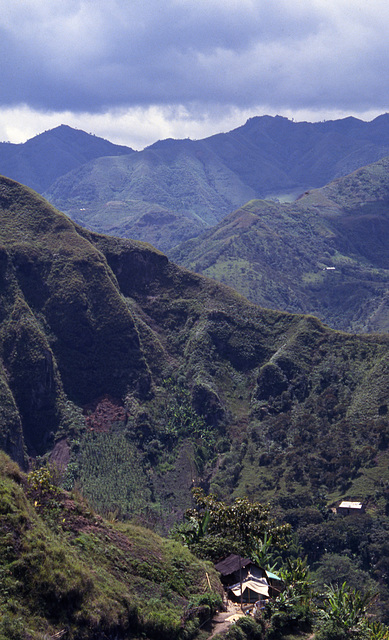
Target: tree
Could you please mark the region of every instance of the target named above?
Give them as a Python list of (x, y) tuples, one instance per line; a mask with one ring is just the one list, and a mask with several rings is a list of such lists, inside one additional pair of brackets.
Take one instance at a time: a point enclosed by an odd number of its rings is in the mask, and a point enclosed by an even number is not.
[(201, 555), (215, 559), (224, 554), (233, 552), (249, 556), (263, 546), (263, 540), (267, 541), (264, 546), (269, 547), (268, 541), (271, 540), (272, 546), (280, 548), (286, 546), (286, 537), (290, 530), (290, 524), (278, 525), (270, 516), (270, 507), (257, 502), (251, 502), (245, 498), (237, 498), (232, 504), (228, 505), (211, 494), (207, 496), (201, 488), (196, 488), (192, 491), (196, 507), (188, 510), (185, 515), (186, 523), (191, 523), (191, 530), (197, 532), (195, 536), (188, 536), (186, 542), (193, 550)]

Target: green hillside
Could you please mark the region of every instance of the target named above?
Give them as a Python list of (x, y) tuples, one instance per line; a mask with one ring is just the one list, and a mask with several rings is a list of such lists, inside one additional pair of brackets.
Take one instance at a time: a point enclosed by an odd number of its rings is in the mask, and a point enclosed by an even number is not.
[[(379, 584), (382, 614), (387, 620), (388, 550), (385, 532), (389, 526), (389, 424), (388, 419), (389, 335), (353, 335), (331, 330), (314, 317), (267, 310), (253, 304), (229, 288), (177, 266), (147, 244), (100, 235), (82, 229), (32, 191), (4, 177), (0, 182), (0, 446), (26, 469), (32, 461), (54, 460), (62, 474), (64, 488), (77, 487), (100, 514), (123, 519), (134, 518), (165, 533), (191, 505), (191, 487), (200, 485), (226, 501), (242, 496), (263, 502), (270, 500), (274, 515), (291, 523), (299, 538), (294, 543), (328, 582), (329, 562), (336, 556), (336, 573)], [(341, 498), (362, 500), (368, 511), (360, 520), (342, 519), (329, 509)]]
[(389, 331), (388, 282), (389, 257), (387, 245), (389, 234), (389, 160), (386, 158), (335, 181), (320, 189), (308, 191), (294, 203), (288, 204), (254, 200), (228, 216), (212, 230), (170, 252), (172, 259), (196, 271), (232, 286), (252, 301), (267, 307), (296, 312), (313, 313), (333, 328), (360, 332)]
[[(352, 426), (358, 433), (354, 455), (370, 442), (372, 433), (385, 419), (387, 336), (350, 336), (329, 330), (313, 318), (260, 309), (226, 287), (174, 266), (165, 256), (147, 245), (93, 234), (79, 228), (34, 193), (7, 179), (2, 180), (1, 238), (2, 246), (2, 383), (3, 445), (16, 459), (49, 451), (59, 437), (68, 437), (69, 429), (80, 429), (83, 420), (69, 402), (95, 420), (104, 397), (130, 442), (142, 452), (143, 464), (161, 452), (190, 459), (195, 478), (203, 464), (213, 464), (215, 451), (201, 451), (201, 429), (210, 429), (221, 453), (236, 440), (243, 440), (252, 429), (265, 433), (284, 416), (300, 416), (295, 427), (288, 418), (284, 427), (293, 434), (301, 419), (320, 440), (324, 429)], [(186, 443), (186, 430), (172, 424), (175, 403), (187, 406), (188, 431), (198, 412), (205, 422), (197, 427), (199, 439)], [(334, 416), (316, 415), (315, 406), (326, 399), (330, 389), (337, 401)], [(336, 468), (329, 489), (342, 485), (341, 474)], [(148, 479), (156, 498), (163, 485)], [(266, 469), (267, 483), (274, 488), (271, 469)], [(259, 474), (255, 491), (263, 491)], [(371, 426), (368, 434), (363, 430), (367, 420)], [(309, 471), (304, 483), (314, 481)], [(313, 410), (315, 427), (310, 423)], [(363, 414), (357, 409), (363, 402)], [(318, 456), (316, 443), (312, 452)]]
[[(45, 196), (74, 220), (91, 229), (124, 237), (146, 240), (163, 250), (191, 237), (219, 221), (222, 217), (254, 195), (254, 191), (246, 187), (233, 172), (226, 168), (216, 154), (207, 149), (204, 144), (187, 141), (169, 141), (173, 148), (172, 153), (164, 146), (160, 149), (158, 145), (135, 154), (113, 158), (107, 157), (90, 162), (60, 178), (46, 191)], [(193, 144), (201, 145), (198, 151), (193, 150)]]

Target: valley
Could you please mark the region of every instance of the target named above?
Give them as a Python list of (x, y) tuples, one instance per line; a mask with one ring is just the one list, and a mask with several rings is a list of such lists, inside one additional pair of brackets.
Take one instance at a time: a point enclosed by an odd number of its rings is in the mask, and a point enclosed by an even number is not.
[(173, 261), (231, 286), (253, 302), (269, 308), (314, 315), (333, 328), (355, 332), (386, 332), (388, 327), (388, 314), (386, 246), (388, 185), (385, 156), (389, 154), (389, 117), (385, 114), (368, 123), (353, 118), (319, 123), (296, 123), (285, 118), (265, 116), (251, 119), (235, 130), (200, 140), (163, 140), (137, 152), (63, 125), (39, 135), (22, 145), (0, 144), (0, 172), (39, 191), (58, 208), (82, 226), (98, 232), (147, 242), (166, 253)]
[[(1, 570), (7, 579), (2, 588), (0, 630), (4, 637), (27, 638), (15, 625), (25, 619), (36, 634), (67, 632), (69, 638), (133, 637), (186, 639), (210, 637), (200, 626), (221, 604), (222, 585), (207, 560), (216, 560), (219, 549), (245, 554), (255, 552), (265, 565), (297, 571), (307, 582), (307, 562), (318, 589), (324, 593), (328, 583), (377, 594), (374, 615), (388, 623), (389, 435), (388, 408), (389, 368), (388, 306), (388, 161), (385, 157), (317, 189), (311, 188), (293, 203), (252, 198), (232, 211), (215, 205), (216, 216), (205, 221), (199, 209), (187, 224), (200, 235), (164, 253), (147, 242), (96, 232), (78, 224), (87, 213), (86, 201), (79, 201), (81, 214), (75, 222), (37, 193), (10, 178), (0, 177), (0, 424), (1, 530), (4, 550)], [(196, 527), (187, 513), (196, 506), (196, 486), (221, 505), (269, 504), (269, 537), (255, 538), (256, 548), (206, 531), (207, 514), (200, 509)], [(118, 187), (138, 153), (123, 149), (123, 155), (98, 157), (74, 170), (87, 172), (98, 164)], [(162, 238), (177, 239), (176, 222), (186, 227), (180, 212), (162, 201), (156, 206)], [(280, 637), (316, 630), (310, 590), (295, 628), (289, 618)], [(362, 513), (343, 515), (336, 508), (342, 500), (362, 502)], [(271, 640), (279, 611), (270, 609), (263, 627)], [(136, 206), (153, 225), (156, 220), (143, 199)], [(276, 544), (277, 526), (289, 533), (284, 546)], [(52, 603), (64, 602), (62, 618)], [(153, 150), (147, 158), (162, 167)], [(283, 192), (297, 184), (288, 178)], [(96, 172), (96, 187), (106, 188)], [(141, 175), (153, 183), (149, 168)], [(40, 577), (29, 595), (34, 575)], [(202, 192), (207, 209), (209, 193)], [(77, 568), (71, 577), (69, 561)]]

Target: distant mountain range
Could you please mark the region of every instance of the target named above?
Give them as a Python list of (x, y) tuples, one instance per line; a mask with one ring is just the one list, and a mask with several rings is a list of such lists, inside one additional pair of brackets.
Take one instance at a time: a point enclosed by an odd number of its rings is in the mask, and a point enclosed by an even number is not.
[(282, 117), (265, 116), (252, 118), (239, 128), (201, 140), (162, 140), (139, 152), (112, 144), (88, 134), (62, 126), (40, 135), (22, 145), (0, 144), (0, 172), (43, 193), (55, 206), (83, 225), (100, 232), (147, 241), (164, 252), (218, 223), (227, 215), (251, 199), (264, 198), (292, 199), (309, 188), (323, 186), (330, 181), (389, 154), (389, 115), (385, 113), (369, 123), (352, 118), (318, 123), (294, 122)]
[(296, 312), (313, 313), (335, 328), (357, 332), (389, 331), (389, 158), (385, 158), (334, 181), (323, 188), (306, 192), (295, 203), (283, 204), (261, 200), (253, 200), (229, 215), (209, 231), (171, 251), (169, 255), (175, 261), (191, 269), (230, 285), (254, 302), (263, 306)]
[[(368, 332), (389, 330), (388, 251), (389, 224), (388, 215), (389, 192), (388, 159), (381, 159), (317, 190), (304, 188), (320, 184), (389, 153), (389, 115), (385, 114), (368, 123), (353, 118), (319, 123), (296, 123), (281, 117), (253, 117), (243, 127), (199, 141), (183, 140), (161, 140), (140, 153), (63, 125), (40, 135), (22, 145), (0, 144), (0, 171), (46, 194), (50, 201), (76, 221), (93, 230), (146, 241), (163, 250), (178, 263), (230, 285), (254, 302), (266, 307), (301, 313), (312, 313), (333, 327), (347, 331)], [(288, 202), (287, 193), (295, 195), (306, 189), (296, 202)]]
[(185, 140), (162, 140), (140, 152), (118, 158), (96, 159), (57, 180), (43, 195), (57, 207), (85, 226), (97, 231), (147, 241), (164, 251), (214, 225), (234, 210), (253, 198), (293, 199), (308, 188), (323, 186), (329, 181), (389, 154), (389, 115), (383, 115), (368, 124), (354, 118), (318, 123), (296, 123), (282, 117), (263, 116), (250, 119), (242, 126), (230, 132), (216, 135), (199, 141)]

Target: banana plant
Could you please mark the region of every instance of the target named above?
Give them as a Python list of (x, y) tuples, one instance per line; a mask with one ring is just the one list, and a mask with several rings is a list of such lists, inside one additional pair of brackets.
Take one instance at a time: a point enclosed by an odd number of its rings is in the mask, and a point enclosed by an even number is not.
[(331, 585), (326, 587), (325, 597), (323, 605), (319, 609), (323, 621), (335, 624), (337, 628), (341, 628), (348, 633), (359, 629), (363, 626), (367, 626), (369, 607), (375, 599), (377, 594), (367, 592), (363, 594), (356, 589), (348, 587), (345, 582), (341, 585)]
[(274, 545), (271, 534), (265, 532), (262, 538), (258, 537), (254, 539), (252, 548), (250, 556), (253, 562), (267, 570), (271, 572), (277, 572), (277, 563), (274, 562), (274, 554), (273, 556)]

